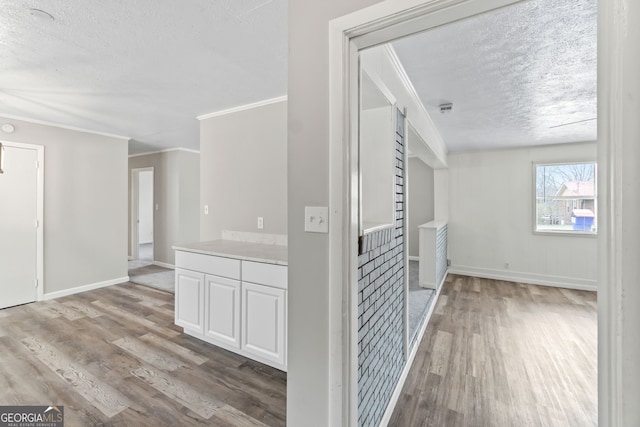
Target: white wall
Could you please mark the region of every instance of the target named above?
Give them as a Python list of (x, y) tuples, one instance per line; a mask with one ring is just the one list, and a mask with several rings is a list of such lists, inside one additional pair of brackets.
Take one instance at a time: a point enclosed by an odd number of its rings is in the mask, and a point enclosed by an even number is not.
[(153, 171), (142, 171), (139, 175), (139, 211), (138, 215), (139, 219), (139, 244), (151, 243), (153, 240)]
[(328, 28), (330, 20), (375, 3), (375, 0), (331, 0), (323, 1), (289, 0), (288, 112), (288, 238), (289, 246), (288, 337), (287, 424), (291, 426), (328, 426), (331, 406), (340, 404), (329, 400), (341, 395), (330, 369), (330, 355), (339, 355), (342, 349), (333, 347), (330, 323), (331, 308), (330, 303), (329, 234), (304, 233), (304, 206), (329, 206), (330, 195), (329, 128), (329, 58)]
[(425, 164), (423, 161), (417, 158), (410, 158), (408, 162), (408, 238), (409, 257), (419, 257), (419, 234), (418, 226), (434, 219), (434, 169)]
[[(222, 230), (287, 235), (287, 101), (281, 101), (262, 106), (204, 119), (200, 123), (200, 183), (200, 216), (201, 226), (200, 237), (202, 241), (221, 238)], [(257, 217), (263, 217), (265, 227), (259, 231), (257, 224)], [(209, 206), (209, 215), (204, 215), (204, 204)]]
[(360, 51), (360, 65), (374, 81), (382, 83), (396, 99), (397, 108), (406, 109), (406, 117), (422, 140), (422, 144), (417, 144), (415, 138), (408, 140), (408, 148), (430, 166), (436, 168), (446, 167), (447, 161), (447, 149), (437, 129), (415, 93), (404, 71), (391, 46), (383, 45)]
[(583, 143), (480, 152), (449, 153), (449, 183), (450, 187), (449, 224), (449, 257), (453, 263), (450, 272), (525, 282), (591, 289), (595, 290), (597, 281), (597, 239), (584, 236), (556, 236), (533, 234), (534, 196), (532, 162), (562, 162), (596, 160), (596, 143)]
[[(200, 165), (199, 154), (184, 150), (173, 150), (169, 151), (129, 157), (129, 200), (131, 200), (131, 170), (137, 168), (154, 167), (154, 203), (158, 205), (158, 210), (154, 210), (154, 261), (169, 265), (174, 265), (175, 256), (172, 245), (188, 243), (198, 241), (200, 228), (199, 219), (199, 171)], [(131, 212), (129, 208), (129, 242), (131, 241)], [(129, 256), (131, 254), (131, 248), (129, 243)]]
[(78, 287), (125, 281), (127, 277), (126, 237), (127, 195), (127, 140), (6, 118), (2, 122), (14, 124), (16, 130), (14, 134), (2, 136), (5, 140), (45, 146), (44, 195), (44, 293), (65, 292)]

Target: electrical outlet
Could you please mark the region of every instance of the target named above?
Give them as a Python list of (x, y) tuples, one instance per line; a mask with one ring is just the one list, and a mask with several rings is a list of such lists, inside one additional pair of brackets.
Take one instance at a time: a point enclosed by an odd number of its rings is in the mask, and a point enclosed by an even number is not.
[(257, 220), (257, 228), (259, 229), (263, 229), (264, 227), (263, 217), (258, 217)]

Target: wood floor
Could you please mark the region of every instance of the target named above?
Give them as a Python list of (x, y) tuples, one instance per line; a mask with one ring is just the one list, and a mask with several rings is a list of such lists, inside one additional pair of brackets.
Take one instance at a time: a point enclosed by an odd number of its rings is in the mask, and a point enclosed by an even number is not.
[(597, 426), (597, 346), (596, 293), (450, 275), (445, 284), (390, 422), (390, 426), (546, 426)]
[(286, 377), (285, 373), (186, 336), (174, 325), (173, 294), (134, 284), (128, 283), (57, 299), (0, 310), (0, 405), (65, 405), (65, 426), (105, 426), (284, 426), (286, 410)]

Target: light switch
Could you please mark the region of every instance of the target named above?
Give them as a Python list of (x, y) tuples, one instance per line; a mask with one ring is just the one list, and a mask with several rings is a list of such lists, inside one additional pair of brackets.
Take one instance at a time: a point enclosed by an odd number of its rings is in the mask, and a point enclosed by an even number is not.
[(204, 215), (208, 215), (209, 213), (209, 207), (208, 205), (204, 205)]
[(305, 209), (305, 232), (328, 233), (329, 229), (328, 225), (329, 215), (328, 207), (316, 207), (306, 206)]

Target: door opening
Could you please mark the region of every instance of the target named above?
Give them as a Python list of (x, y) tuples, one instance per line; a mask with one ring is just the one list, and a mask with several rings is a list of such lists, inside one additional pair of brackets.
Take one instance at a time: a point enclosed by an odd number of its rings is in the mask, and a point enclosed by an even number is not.
[(150, 168), (132, 169), (132, 213), (131, 250), (133, 259), (153, 263), (154, 259), (154, 213), (155, 209), (154, 196), (154, 170), (151, 166)]

